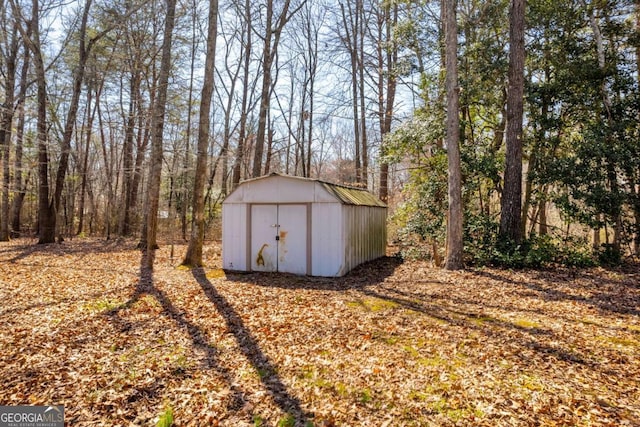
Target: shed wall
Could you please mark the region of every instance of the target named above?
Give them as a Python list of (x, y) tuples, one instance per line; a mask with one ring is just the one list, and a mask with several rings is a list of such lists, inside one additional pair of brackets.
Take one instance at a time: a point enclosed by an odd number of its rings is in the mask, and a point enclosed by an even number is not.
[(244, 182), (227, 197), (224, 202), (225, 204), (236, 203), (297, 203), (320, 202), (337, 202), (334, 196), (330, 194), (320, 183), (312, 181), (294, 179), (277, 176), (264, 179)]
[(340, 275), (343, 265), (344, 254), (342, 222), (341, 217), (342, 209), (342, 204), (334, 202), (335, 203), (314, 203), (312, 206), (312, 275), (332, 277)]
[(248, 271), (247, 258), (247, 244), (248, 240), (247, 231), (247, 204), (223, 204), (222, 211), (223, 224), (222, 233), (222, 239), (223, 245), (222, 250), (223, 268), (231, 270)]
[(386, 208), (364, 206), (342, 205), (343, 240), (344, 254), (344, 263), (340, 275), (345, 274), (358, 265), (371, 260), (384, 256), (386, 253)]

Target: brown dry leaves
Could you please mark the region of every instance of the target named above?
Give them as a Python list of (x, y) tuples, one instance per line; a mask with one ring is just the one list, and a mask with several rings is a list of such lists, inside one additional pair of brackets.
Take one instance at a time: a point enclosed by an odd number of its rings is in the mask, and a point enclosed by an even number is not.
[(601, 426), (640, 425), (640, 272), (639, 268), (515, 272), (489, 269), (460, 272), (448, 272), (390, 258), (373, 262), (340, 279), (331, 279), (262, 274), (224, 274), (219, 268), (219, 248), (213, 245), (205, 251), (209, 268), (199, 272), (176, 268), (180, 258), (170, 260), (168, 244), (158, 251), (154, 273), (140, 269), (141, 255), (133, 242), (76, 241), (40, 247), (28, 240), (0, 244), (0, 404), (64, 404), (68, 425), (153, 425), (166, 408), (172, 407), (177, 425), (444, 426), (448, 425), (509, 426), (550, 425)]

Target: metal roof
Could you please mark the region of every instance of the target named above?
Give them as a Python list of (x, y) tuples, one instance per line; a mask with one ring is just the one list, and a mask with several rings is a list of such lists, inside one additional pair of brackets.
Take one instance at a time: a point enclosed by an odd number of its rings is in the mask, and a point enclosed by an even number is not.
[(256, 181), (275, 176), (292, 179), (314, 182), (321, 184), (327, 191), (338, 199), (341, 203), (350, 205), (380, 207), (386, 208), (388, 206), (376, 196), (367, 190), (360, 188), (323, 181), (318, 179), (301, 177), (272, 172), (271, 174), (246, 180), (241, 182), (240, 185), (246, 182)]
[(317, 180), (324, 188), (340, 200), (344, 204), (364, 206), (387, 207), (381, 200), (367, 190), (358, 188), (339, 185)]

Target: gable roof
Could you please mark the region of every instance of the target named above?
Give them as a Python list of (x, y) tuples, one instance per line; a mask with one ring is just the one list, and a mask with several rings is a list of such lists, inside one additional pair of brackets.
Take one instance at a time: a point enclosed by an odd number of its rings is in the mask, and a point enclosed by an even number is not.
[[(239, 187), (246, 183), (267, 179), (273, 177), (280, 177), (295, 180), (309, 182), (318, 184), (332, 196), (336, 198), (340, 203), (348, 205), (362, 206), (381, 207), (385, 208), (388, 206), (374, 195), (365, 189), (327, 182), (318, 179), (293, 176), (274, 172), (270, 174), (260, 177), (250, 179), (240, 182)], [(229, 196), (235, 192), (234, 190)]]
[(335, 184), (317, 180), (325, 189), (336, 197), (344, 204), (363, 206), (386, 207), (388, 206), (374, 195), (367, 190), (363, 189)]

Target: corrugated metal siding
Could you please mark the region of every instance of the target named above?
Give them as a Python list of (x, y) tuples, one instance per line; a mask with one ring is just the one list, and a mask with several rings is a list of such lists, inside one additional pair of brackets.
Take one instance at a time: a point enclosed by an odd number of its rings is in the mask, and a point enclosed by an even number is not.
[(358, 265), (371, 260), (384, 256), (386, 252), (386, 209), (381, 207), (371, 207), (348, 205), (342, 205), (343, 221), (343, 241), (345, 258), (342, 271), (340, 275), (345, 274)]
[(243, 204), (223, 204), (222, 211), (223, 224), (222, 237), (223, 245), (222, 250), (223, 268), (231, 270), (246, 271), (248, 268), (246, 257), (247, 247), (247, 205)]

